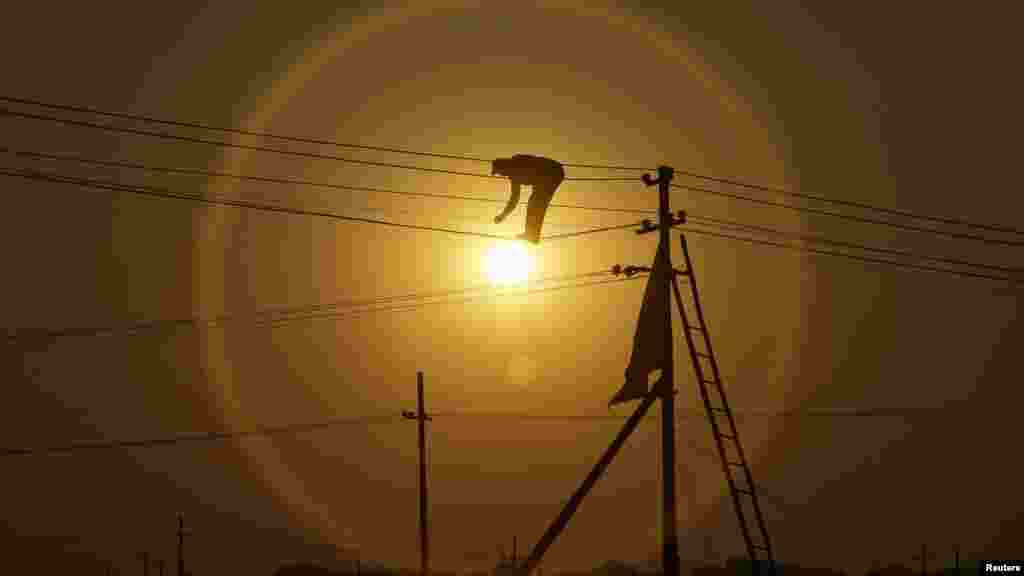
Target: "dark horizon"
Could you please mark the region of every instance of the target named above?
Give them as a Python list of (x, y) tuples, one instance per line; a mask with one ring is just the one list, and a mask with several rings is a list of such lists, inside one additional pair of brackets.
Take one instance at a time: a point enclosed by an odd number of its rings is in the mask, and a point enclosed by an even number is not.
[[(334, 560), (314, 559), (315, 553), (303, 558), (300, 552), (296, 557), (250, 573), (277, 576), (339, 576), (343, 574), (419, 574), (417, 566), (400, 566), (377, 559), (360, 558), (357, 551), (349, 551), (347, 555), (341, 554)], [(850, 571), (837, 567), (788, 561), (777, 562), (781, 574), (800, 574), (824, 576), (879, 576), (889, 574), (922, 574), (920, 556), (909, 556), (905, 559), (875, 559), (864, 572)], [(88, 573), (92, 570), (101, 570), (105, 574), (109, 568), (116, 573), (132, 573), (143, 570), (141, 554), (129, 559), (107, 559), (92, 557), (86, 552), (65, 550), (58, 554), (56, 549), (50, 549), (49, 559), (34, 564), (31, 568), (52, 570), (67, 569)], [(660, 559), (652, 558), (645, 562), (632, 562), (610, 559), (595, 563), (591, 568), (562, 570), (541, 570), (545, 576), (569, 576), (587, 574), (625, 575), (630, 574), (653, 575), (660, 574)], [(716, 560), (689, 559), (683, 563), (683, 574), (701, 576), (750, 573), (747, 557), (735, 556)], [(437, 576), (492, 574), (512, 574), (501, 571), (513, 565), (510, 551), (496, 557), (489, 567), (472, 569), (432, 568), (431, 573)], [(954, 551), (929, 549), (926, 570), (929, 575), (954, 575), (956, 565)], [(1000, 562), (1008, 559), (968, 558), (960, 554), (959, 561), (960, 574), (966, 575), (980, 573), (985, 563)], [(163, 564), (165, 575), (177, 575), (174, 555), (163, 557), (150, 553), (149, 558), (149, 574), (158, 575), (158, 565)], [(199, 566), (186, 567), (186, 574), (199, 575), (212, 573)], [(37, 540), (31, 539), (22, 543), (31, 545)], [(46, 549), (40, 544), (38, 551)]]

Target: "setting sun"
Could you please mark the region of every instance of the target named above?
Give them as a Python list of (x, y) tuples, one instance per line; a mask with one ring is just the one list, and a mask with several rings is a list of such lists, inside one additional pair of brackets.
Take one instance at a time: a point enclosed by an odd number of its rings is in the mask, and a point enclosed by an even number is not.
[(520, 242), (503, 242), (492, 247), (488, 252), (486, 258), (486, 270), (489, 280), (496, 285), (506, 285), (524, 283), (528, 278), (531, 267), (531, 260), (526, 246)]

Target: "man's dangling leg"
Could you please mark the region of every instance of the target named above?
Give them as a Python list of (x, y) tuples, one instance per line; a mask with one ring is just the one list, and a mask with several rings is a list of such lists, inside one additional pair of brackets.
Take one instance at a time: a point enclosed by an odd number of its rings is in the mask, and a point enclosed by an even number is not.
[(525, 232), (522, 237), (534, 244), (539, 243), (541, 229), (546, 211), (552, 199), (556, 186), (546, 184), (535, 184), (534, 189), (528, 202)]

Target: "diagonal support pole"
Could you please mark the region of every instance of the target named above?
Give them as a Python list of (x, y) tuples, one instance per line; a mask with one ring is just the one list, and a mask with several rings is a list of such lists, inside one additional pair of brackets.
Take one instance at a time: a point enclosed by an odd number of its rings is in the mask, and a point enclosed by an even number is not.
[(595, 484), (655, 400), (659, 399), (660, 395), (652, 392), (643, 399), (634, 412), (627, 420), (623, 427), (608, 448), (603, 454), (581, 485), (572, 496), (535, 546), (522, 566), (523, 574), (529, 575), (537, 566), (547, 549), (554, 541), (567, 524), (581, 503), (583, 499)]

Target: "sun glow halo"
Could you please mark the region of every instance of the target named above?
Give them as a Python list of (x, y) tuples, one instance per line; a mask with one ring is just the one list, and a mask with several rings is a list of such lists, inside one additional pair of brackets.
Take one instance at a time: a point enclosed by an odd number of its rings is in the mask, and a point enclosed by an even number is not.
[(491, 247), (486, 256), (486, 272), (489, 280), (496, 285), (509, 285), (525, 283), (528, 279), (532, 266), (531, 257), (524, 243), (519, 241), (500, 243)]

